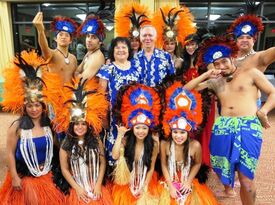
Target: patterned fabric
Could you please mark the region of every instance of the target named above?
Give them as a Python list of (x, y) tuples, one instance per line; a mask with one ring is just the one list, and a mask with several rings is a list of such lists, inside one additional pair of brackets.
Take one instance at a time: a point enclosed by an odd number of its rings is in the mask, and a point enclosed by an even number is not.
[(107, 152), (107, 159), (110, 165), (114, 165), (114, 161), (112, 158), (112, 148), (114, 144), (117, 137), (117, 135), (116, 120), (112, 111), (114, 104), (115, 104), (118, 91), (123, 85), (126, 85), (133, 81), (138, 81), (140, 77), (141, 69), (138, 65), (137, 61), (131, 61), (131, 67), (127, 70), (122, 70), (114, 65), (115, 64), (104, 65), (101, 67), (97, 75), (100, 78), (104, 79), (108, 81), (108, 95), (110, 102), (110, 111), (111, 109), (110, 118), (110, 131), (107, 137), (106, 144), (105, 144)]
[(230, 185), (234, 186), (235, 169), (239, 171), (250, 179), (253, 179), (261, 149), (262, 141), (262, 127), (258, 118), (254, 116), (244, 117), (231, 117), (219, 116), (216, 120), (212, 130), (212, 134), (210, 143), (211, 163), (214, 170), (220, 177), (222, 183), (226, 185)]
[(151, 87), (154, 87), (162, 83), (162, 81), (167, 75), (171, 75), (175, 74), (175, 70), (173, 62), (169, 53), (163, 51), (158, 49), (154, 49), (153, 55), (152, 55), (150, 60), (147, 59), (144, 53), (144, 50), (139, 51), (136, 58), (134, 59), (141, 65), (139, 65), (142, 69), (141, 77), (140, 79), (140, 83), (144, 84)]

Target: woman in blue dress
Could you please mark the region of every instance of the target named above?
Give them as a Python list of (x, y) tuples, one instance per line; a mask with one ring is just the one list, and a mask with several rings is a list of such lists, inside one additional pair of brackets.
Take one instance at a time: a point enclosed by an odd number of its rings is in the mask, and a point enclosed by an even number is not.
[(132, 61), (132, 51), (130, 43), (128, 39), (124, 37), (118, 37), (112, 40), (109, 52), (109, 58), (112, 62), (110, 64), (102, 66), (99, 71), (97, 75), (100, 78), (99, 83), (104, 89), (108, 91), (108, 95), (110, 102), (110, 131), (105, 142), (105, 145), (107, 153), (107, 159), (110, 166), (114, 165), (114, 161), (112, 158), (112, 149), (114, 144), (117, 137), (117, 133), (116, 120), (113, 113), (113, 107), (116, 100), (117, 95), (118, 91), (122, 86), (130, 83), (131, 82), (138, 81), (141, 71), (138, 62)]

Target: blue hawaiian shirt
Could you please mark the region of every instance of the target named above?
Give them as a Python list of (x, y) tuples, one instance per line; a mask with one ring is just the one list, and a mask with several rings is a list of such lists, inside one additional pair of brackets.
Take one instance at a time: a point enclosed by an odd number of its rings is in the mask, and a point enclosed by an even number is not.
[(172, 60), (171, 55), (167, 52), (158, 49), (154, 49), (153, 55), (152, 55), (150, 60), (147, 59), (144, 53), (144, 50), (139, 51), (135, 58), (135, 60), (139, 62), (139, 67), (141, 67), (140, 83), (144, 84), (151, 87), (155, 87), (155, 86), (160, 84), (167, 75), (171, 75), (175, 74), (175, 70), (173, 61)]

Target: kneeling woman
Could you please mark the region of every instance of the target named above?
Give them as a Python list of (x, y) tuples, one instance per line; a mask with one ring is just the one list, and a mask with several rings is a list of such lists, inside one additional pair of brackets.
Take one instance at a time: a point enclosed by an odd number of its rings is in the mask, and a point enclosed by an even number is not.
[[(36, 53), (23, 51), (14, 61), (13, 65), (6, 70), (4, 76), (5, 78), (3, 100), (2, 104), (5, 111), (12, 111), (16, 113), (20, 113), (21, 117), (12, 124), (8, 130), (7, 139), (7, 158), (9, 170), (5, 181), (0, 191), (0, 198), (1, 204), (8, 205), (45, 205), (49, 204), (58, 205), (63, 203), (63, 194), (58, 190), (53, 182), (51, 169), (52, 167), (54, 141), (50, 123), (46, 109), (46, 103), (49, 103), (54, 94), (54, 90), (49, 90), (52, 82), (58, 82), (59, 76), (42, 71), (40, 68), (44, 62), (42, 58), (38, 57)], [(51, 86), (57, 87), (57, 84)], [(49, 94), (51, 91), (51, 97)]]
[(104, 152), (103, 144), (99, 136), (99, 132), (101, 131), (103, 121), (108, 109), (108, 103), (104, 95), (104, 93), (96, 90), (97, 81), (91, 80), (86, 84), (85, 80), (82, 84), (80, 79), (78, 83), (75, 82), (73, 85), (64, 87), (65, 104), (66, 108), (61, 102), (61, 106), (57, 109), (57, 115), (56, 122), (58, 122), (61, 129), (58, 131), (66, 130), (66, 137), (60, 149), (60, 162), (62, 173), (64, 177), (72, 188), (69, 192), (69, 195), (66, 197), (65, 204), (70, 205), (88, 204), (91, 205), (95, 204), (110, 205), (114, 204), (108, 191), (102, 184), (105, 172), (106, 162)]
[(112, 152), (112, 157), (116, 160), (116, 167), (114, 171), (114, 184), (112, 192), (114, 200), (114, 204), (118, 205), (139, 204), (158, 204), (158, 192), (156, 191), (157, 179), (156, 174), (153, 174), (156, 159), (159, 149), (159, 144), (158, 133), (152, 133), (152, 129), (159, 124), (160, 104), (160, 100), (156, 91), (152, 88), (138, 84), (125, 87), (120, 91), (117, 110), (123, 116), (118, 116), (119, 121), (123, 123), (124, 126), (118, 126), (118, 136), (115, 142)]
[(197, 126), (202, 121), (201, 106), (201, 99), (198, 93), (185, 90), (178, 81), (166, 90), (166, 106), (163, 119), (163, 125), (165, 136), (169, 139), (161, 141), (161, 161), (162, 171), (165, 179), (164, 186), (160, 199), (160, 204), (163, 205), (173, 204), (186, 205), (192, 204), (201, 205), (214, 205), (218, 204), (214, 196), (208, 187), (204, 184), (198, 182), (206, 182), (201, 177), (207, 173), (202, 173), (199, 178), (199, 180), (195, 178), (199, 171), (201, 166), (202, 156), (200, 143), (198, 141), (190, 139), (189, 132)]

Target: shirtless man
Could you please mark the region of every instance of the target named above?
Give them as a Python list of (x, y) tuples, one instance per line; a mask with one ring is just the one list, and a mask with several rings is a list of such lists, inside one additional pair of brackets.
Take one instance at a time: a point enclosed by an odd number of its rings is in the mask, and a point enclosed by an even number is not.
[[(262, 126), (267, 129), (270, 125), (267, 116), (268, 112), (275, 107), (275, 90), (273, 86), (257, 68), (246, 69), (241, 67), (236, 67), (233, 62), (233, 58), (237, 55), (237, 46), (233, 42), (229, 42), (217, 37), (216, 39), (208, 40), (204, 43), (199, 53), (198, 63), (203, 63), (207, 65), (213, 63), (215, 69), (221, 70), (221, 76), (215, 79), (208, 80), (199, 84), (197, 88), (199, 90), (203, 89), (207, 87), (213, 90), (221, 103), (221, 116), (216, 119), (212, 130), (212, 134), (210, 143), (211, 163), (215, 172), (218, 174), (222, 183), (228, 188), (233, 187), (235, 171), (237, 170), (241, 186), (240, 192), (242, 203), (246, 205), (254, 205), (256, 197), (256, 188), (253, 179), (261, 149), (262, 139)], [(258, 89), (267, 94), (268, 98), (259, 110), (256, 104)]]
[(84, 57), (82, 62), (78, 67), (75, 73), (76, 76), (78, 76), (84, 80), (86, 79), (90, 79), (96, 75), (100, 67), (105, 63), (105, 59), (103, 54), (100, 49), (100, 48), (105, 37), (104, 28), (104, 26), (102, 22), (99, 18), (91, 17), (90, 17), (81, 25), (80, 30), (81, 34), (87, 35), (86, 36), (86, 46), (88, 51), (86, 55)]
[(53, 49), (49, 48), (49, 47), (45, 33), (45, 29), (43, 23), (43, 13), (39, 11), (34, 18), (33, 23), (37, 30), (38, 34), (38, 42), (42, 52), (43, 59), (49, 60), (48, 68), (50, 72), (58, 73), (64, 83), (71, 81), (73, 75), (77, 67), (77, 61), (75, 56), (68, 51), (70, 45), (72, 41), (72, 35), (75, 33), (77, 24), (72, 20), (66, 17), (56, 17), (52, 23), (52, 26), (56, 32), (55, 40), (57, 44), (57, 48)]
[(236, 60), (237, 67), (241, 66), (243, 68), (247, 68), (249, 69), (254, 67), (258, 69), (263, 73), (271, 63), (275, 62), (275, 47), (273, 47), (263, 51), (255, 52), (253, 49), (254, 44), (257, 39), (259, 33), (263, 31), (263, 25), (260, 18), (253, 15), (245, 15), (236, 19), (229, 28), (228, 32), (233, 33), (237, 39), (237, 43), (239, 50)]

